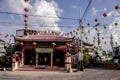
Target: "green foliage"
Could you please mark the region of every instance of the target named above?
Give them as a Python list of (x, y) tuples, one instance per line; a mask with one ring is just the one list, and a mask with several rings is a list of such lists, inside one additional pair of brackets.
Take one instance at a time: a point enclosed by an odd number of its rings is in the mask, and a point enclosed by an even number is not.
[(4, 47), (6, 51), (6, 54), (11, 54), (9, 55), (14, 54), (15, 50), (15, 45), (8, 45), (10, 46), (6, 46)]
[(88, 54), (84, 54), (83, 57), (83, 62), (85, 67), (87, 67), (89, 63), (90, 57)]

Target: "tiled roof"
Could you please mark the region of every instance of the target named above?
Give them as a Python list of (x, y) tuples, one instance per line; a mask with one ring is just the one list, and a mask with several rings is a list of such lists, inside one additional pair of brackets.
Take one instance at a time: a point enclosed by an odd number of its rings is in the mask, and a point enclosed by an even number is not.
[(69, 40), (67, 39), (69, 38), (58, 35), (27, 35), (29, 36), (17, 37), (16, 36), (16, 40)]

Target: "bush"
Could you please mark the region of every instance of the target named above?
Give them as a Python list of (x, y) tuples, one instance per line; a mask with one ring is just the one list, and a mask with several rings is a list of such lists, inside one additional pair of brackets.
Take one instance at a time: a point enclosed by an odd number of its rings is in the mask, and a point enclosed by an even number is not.
[(84, 67), (87, 67), (89, 63), (90, 57), (88, 54), (84, 54), (83, 57), (83, 61)]

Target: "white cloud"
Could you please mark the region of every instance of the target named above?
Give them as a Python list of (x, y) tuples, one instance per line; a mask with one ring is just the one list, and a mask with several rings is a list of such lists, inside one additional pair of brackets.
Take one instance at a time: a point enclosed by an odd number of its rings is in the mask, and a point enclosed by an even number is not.
[(104, 8), (103, 11), (107, 11), (107, 8)]
[(98, 10), (94, 7), (92, 9), (92, 14), (93, 16), (97, 14)]
[(17, 0), (19, 1), (13, 0), (1, 0), (0, 3), (0, 10), (5, 11), (19, 13), (23, 13), (25, 11), (23, 10), (25, 5), (24, 0)]
[(108, 12), (108, 17), (113, 16), (119, 16), (120, 15), (118, 11), (114, 10), (110, 10), (112, 11)]
[[(35, 17), (29, 16), (29, 22), (28, 20), (29, 24), (27, 25), (32, 25), (34, 26), (29, 26), (30, 29), (39, 30), (48, 30), (57, 31), (61, 31), (59, 27), (58, 28), (58, 23), (60, 20), (59, 18), (60, 14), (64, 11), (60, 9), (58, 5), (55, 1), (40, 0), (36, 0), (34, 1), (30, 0), (31, 2), (29, 3), (33, 2), (35, 3), (29, 4), (28, 3), (29, 10), (30, 8), (29, 13), (31, 15), (39, 15)], [(24, 25), (22, 24), (24, 24), (23, 20), (24, 22), (24, 18), (23, 16), (13, 15), (4, 14), (0, 14), (1, 19), (0, 20), (2, 22), (10, 22), (8, 23), (13, 22), (10, 24), (6, 24), (8, 25), (2, 24), (0, 22), (0, 33), (2, 33), (1, 39), (2, 38), (4, 41), (4, 34), (14, 34), (15, 36), (15, 31), (18, 29), (24, 29)], [(24, 2), (24, 0), (0, 0), (0, 11), (6, 12), (10, 12), (23, 14), (24, 12), (24, 8), (26, 5)], [(18, 23), (22, 25), (16, 25), (16, 22), (20, 22)], [(39, 16), (47, 16), (45, 17), (37, 17)], [(55, 18), (47, 18), (49, 17), (57, 17)]]
[[(58, 3), (53, 2), (55, 1), (48, 2), (45, 0), (40, 0), (42, 1), (36, 0), (34, 4), (31, 8), (31, 14), (35, 15), (44, 16), (46, 17), (30, 17), (30, 20), (32, 24), (36, 24), (40, 26), (36, 26), (37, 29), (42, 29), (43, 30), (43, 28), (41, 28), (40, 24), (41, 25), (51, 25), (46, 27), (48, 28), (46, 29), (51, 30), (60, 31), (59, 26), (58, 28), (58, 23), (57, 23), (60, 19), (58, 17), (62, 11), (61, 8), (60, 10), (57, 4)], [(56, 17), (54, 18), (49, 18), (51, 17)], [(31, 27), (34, 28), (36, 27)]]
[[(37, 25), (35, 26), (29, 26), (30, 29), (42, 30), (45, 29), (47, 28), (43, 28), (46, 26), (43, 27), (43, 26), (42, 27), (41, 29), (40, 25), (46, 25), (50, 25), (47, 29), (57, 31), (60, 31), (60, 28), (58, 27), (58, 23), (60, 19), (59, 18), (60, 15), (63, 11), (59, 8), (58, 4), (54, 1), (49, 1), (49, 2), (46, 0), (35, 0), (35, 2), (31, 4), (28, 4), (29, 10), (30, 8), (29, 14), (33, 15), (46, 16), (44, 17), (40, 17), (36, 16), (38, 17), (33, 17), (29, 16), (29, 25)], [(8, 12), (19, 13), (24, 13), (24, 8), (26, 5), (24, 2), (24, 0), (17, 0), (19, 1), (13, 0), (1, 0), (0, 3), (0, 10), (4, 12), (4, 11)], [(10, 18), (16, 20), (16, 16), (11, 16), (10, 14)], [(49, 17), (57, 17), (55, 18), (47, 18)], [(21, 24), (24, 24), (22, 21)], [(20, 27), (23, 28), (24, 28), (24, 26)], [(22, 17), (24, 21), (24, 19), (22, 16), (21, 19)]]
[[(114, 17), (114, 19), (111, 23), (107, 25), (107, 31), (104, 30), (103, 26), (98, 26), (100, 32), (101, 46), (104, 46), (102, 47), (106, 50), (111, 50), (111, 46), (110, 43), (111, 39), (110, 38), (112, 33), (114, 45), (115, 48), (116, 44), (115, 44), (117, 41), (117, 45), (120, 45), (120, 35), (119, 37), (120, 33), (120, 18), (118, 18)], [(98, 46), (97, 41), (97, 31), (96, 33), (95, 29), (92, 29), (90, 34), (86, 35), (88, 37), (87, 41), (84, 37), (84, 41), (91, 43), (93, 43), (93, 37), (96, 37), (96, 40), (95, 45)], [(115, 23), (116, 21), (118, 24), (118, 25), (116, 28)], [(87, 32), (88, 28), (87, 27), (85, 31)], [(106, 46), (104, 43), (106, 40)], [(102, 38), (102, 37), (104, 37), (103, 41)]]
[[(111, 49), (110, 40), (111, 42), (110, 38), (112, 33), (113, 38), (114, 48), (116, 46), (115, 42), (119, 43), (117, 44), (120, 45), (119, 37), (120, 39), (119, 34), (120, 36), (120, 19), (116, 19), (114, 20), (113, 21), (110, 25), (109, 23), (108, 27), (107, 32), (101, 31), (102, 35), (104, 35), (104, 38), (106, 39), (104, 39), (107, 43), (105, 46), (103, 42), (102, 46), (107, 50)], [(115, 23), (117, 20), (118, 26), (116, 28)]]

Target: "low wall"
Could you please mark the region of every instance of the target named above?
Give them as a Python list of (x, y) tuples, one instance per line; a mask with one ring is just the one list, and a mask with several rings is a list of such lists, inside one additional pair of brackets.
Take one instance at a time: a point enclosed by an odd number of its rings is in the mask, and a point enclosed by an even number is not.
[(95, 67), (105, 68), (114, 69), (120, 69), (120, 63), (107, 62), (94, 62), (93, 65)]

